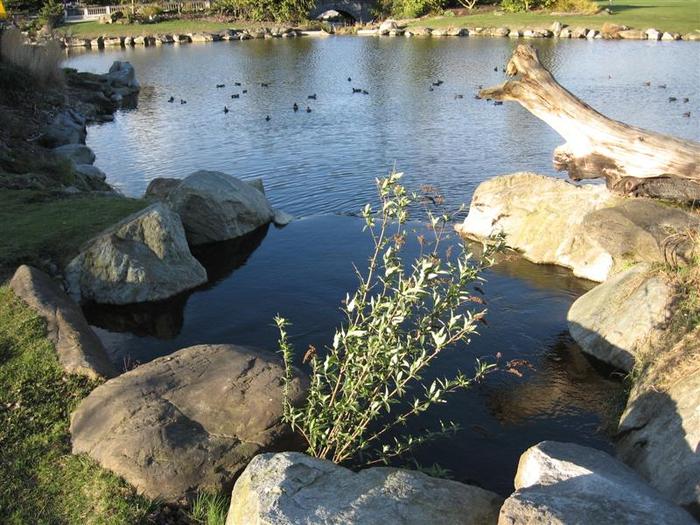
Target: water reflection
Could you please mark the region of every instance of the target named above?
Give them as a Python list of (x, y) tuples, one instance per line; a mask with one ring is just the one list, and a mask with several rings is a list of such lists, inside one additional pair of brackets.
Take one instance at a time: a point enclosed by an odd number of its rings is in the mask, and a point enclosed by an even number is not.
[[(479, 38), (426, 39), (337, 37), (324, 39), (288, 39), (128, 49), (76, 55), (69, 60), (69, 66), (104, 72), (115, 58), (133, 62), (143, 89), (138, 111), (119, 113), (115, 122), (91, 128), (87, 141), (97, 154), (97, 165), (128, 195), (140, 195), (153, 177), (182, 177), (199, 169), (221, 170), (244, 178), (263, 177), (272, 203), (298, 216), (356, 211), (375, 198), (373, 179), (386, 174), (395, 165), (405, 173), (408, 185), (433, 184), (441, 189), (451, 207), (469, 202), (473, 190), (480, 181), (502, 173), (528, 169), (552, 174), (551, 153), (563, 140), (547, 126), (516, 104), (497, 106), (472, 98), (479, 85), (492, 85), (505, 80), (501, 70), (517, 42), (507, 39)], [(530, 42), (540, 50), (542, 61), (568, 89), (613, 118), (654, 130), (699, 140), (700, 61), (693, 42), (660, 42), (556, 41), (544, 39)], [(295, 101), (304, 108), (311, 93), (319, 95), (310, 114), (290, 110)], [(668, 104), (668, 95), (690, 97), (691, 102), (682, 108)], [(233, 101), (236, 81), (244, 83), (249, 93)], [(646, 80), (669, 85), (667, 90), (645, 88)], [(370, 95), (352, 95), (351, 86), (367, 89)], [(184, 105), (167, 103), (170, 95), (189, 101)], [(430, 92), (430, 83), (439, 78), (446, 83)], [(217, 83), (226, 83), (226, 89), (215, 89)], [(260, 82), (270, 82), (270, 88), (261, 88)], [(691, 110), (690, 120), (681, 114)], [(232, 112), (223, 114), (225, 104)]]
[(86, 304), (83, 308), (89, 323), (97, 327), (113, 332), (128, 332), (139, 337), (153, 337), (166, 340), (177, 338), (183, 327), (185, 306), (189, 297), (194, 293), (210, 289), (237, 269), (244, 265), (266, 236), (270, 225), (265, 225), (249, 233), (236, 239), (202, 245), (193, 249), (193, 254), (206, 269), (208, 281), (200, 286), (163, 301), (126, 305)]
[[(489, 323), (469, 345), (451, 349), (439, 357), (424, 376), (427, 381), (437, 377), (453, 377), (459, 369), (470, 375), (476, 357), (503, 355), (502, 360), (520, 359), (532, 363), (533, 369), (523, 369), (523, 377), (505, 373), (490, 376), (487, 382), (472, 390), (454, 394), (447, 405), (441, 405), (412, 422), (408, 430), (439, 429), (440, 420), (456, 422), (464, 429), (451, 439), (437, 441), (416, 455), (421, 464), (439, 463), (451, 470), (456, 480), (476, 482), (505, 494), (510, 490), (517, 459), (524, 449), (545, 438), (571, 441), (610, 450), (605, 428), (611, 409), (605, 400), (616, 398), (621, 385), (608, 379), (608, 372), (598, 373), (566, 335), (566, 313), (572, 301), (590, 285), (555, 267), (538, 265), (508, 256), (484, 274)], [(300, 357), (309, 344), (321, 349), (331, 341), (334, 328), (343, 320), (338, 308), (346, 293), (357, 285), (353, 265), (364, 268), (372, 246), (359, 218), (342, 216), (322, 216), (299, 220), (282, 229), (271, 228), (259, 231), (242, 241), (207, 247), (196, 253), (209, 272), (211, 282), (168, 303), (128, 309), (96, 309), (88, 313), (115, 364), (145, 362), (184, 347), (204, 343), (236, 343), (274, 350), (277, 346), (277, 334), (272, 321), (278, 313), (293, 322), (288, 332)], [(418, 244), (412, 237), (406, 245), (406, 259), (418, 254)], [(426, 233), (421, 225), (413, 224), (415, 233)]]

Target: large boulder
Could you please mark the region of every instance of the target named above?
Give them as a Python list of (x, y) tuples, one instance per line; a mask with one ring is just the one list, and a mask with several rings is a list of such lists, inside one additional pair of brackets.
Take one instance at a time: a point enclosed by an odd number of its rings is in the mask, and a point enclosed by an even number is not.
[(93, 332), (78, 305), (70, 299), (56, 281), (52, 280), (48, 275), (37, 269), (22, 264), (16, 271), (10, 282), (10, 286), (14, 293), (46, 321), (48, 338), (54, 343), (60, 365), (67, 373), (83, 375), (92, 379), (113, 377), (118, 374), (109, 359), (106, 351), (98, 337)]
[(40, 139), (41, 144), (46, 147), (52, 148), (62, 146), (68, 144), (85, 144), (87, 131), (86, 126), (86, 119), (79, 113), (73, 109), (67, 109), (58, 113), (44, 131)]
[(460, 234), (481, 239), (501, 233), (505, 233), (507, 245), (515, 249), (520, 250), (525, 258), (536, 263), (557, 264), (571, 268), (577, 276), (599, 281), (606, 279), (612, 265), (609, 254), (580, 248), (577, 231), (583, 219), (589, 212), (616, 204), (620, 200), (603, 186), (577, 186), (564, 180), (531, 173), (517, 173), (490, 179), (480, 184), (474, 193), (468, 215), (464, 222), (456, 228)]
[(245, 182), (223, 173), (211, 171), (198, 171), (185, 178), (167, 194), (166, 203), (181, 216), (189, 244), (197, 245), (236, 238), (273, 221), (274, 213), (264, 194)]
[[(198, 491), (218, 492), (231, 489), (234, 479), (257, 453), (288, 448), (292, 435), (283, 421), (283, 366), (275, 355), (232, 345), (200, 345), (181, 350), (138, 367), (100, 386), (84, 399), (72, 415), (70, 428), (74, 453), (86, 453), (104, 467), (120, 475), (149, 498), (173, 501)], [(297, 376), (290, 385), (289, 394), (291, 402), (300, 401), (306, 381)]]
[(207, 278), (206, 271), (190, 252), (179, 216), (161, 203), (156, 203), (123, 220), (87, 243), (77, 257), (70, 262), (65, 271), (65, 275), (69, 291), (76, 300), (112, 304), (125, 304), (161, 300), (206, 282)]
[(135, 71), (133, 67), (129, 62), (115, 61), (110, 68), (108, 73), (105, 76), (113, 87), (129, 88), (135, 90), (139, 90), (139, 85), (136, 79)]
[(422, 525), (437, 523), (448, 525), (492, 524), (496, 522), (502, 497), (477, 487), (430, 477), (420, 472), (384, 467), (366, 469), (356, 473), (329, 461), (313, 458), (300, 453), (286, 452), (278, 454), (265, 454), (255, 457), (235, 483), (226, 525), (346, 525), (368, 525), (383, 524)]
[(650, 265), (642, 263), (617, 274), (578, 298), (570, 308), (567, 317), (570, 332), (583, 351), (624, 371), (630, 371), (634, 366), (636, 357), (647, 349), (652, 340), (658, 339), (662, 333), (668, 318), (673, 291), (667, 280), (657, 273), (652, 275)]
[(654, 487), (670, 499), (685, 507), (700, 521), (700, 367), (700, 327), (697, 327), (672, 346), (662, 343), (650, 357), (647, 364), (635, 382), (619, 425), (617, 449), (617, 456), (633, 468)]
[(681, 525), (694, 523), (692, 517), (683, 510), (667, 500), (630, 469), (604, 452), (575, 444), (544, 441), (526, 451), (520, 458), (515, 481), (516, 492), (507, 498), (500, 511), (498, 525), (518, 525), (533, 524), (566, 525)]
[(75, 143), (69, 143), (52, 149), (51, 151), (56, 155), (66, 158), (70, 160), (77, 165), (93, 164), (95, 161), (95, 154), (90, 148), (83, 144)]
[(700, 229), (700, 218), (677, 208), (673, 208), (648, 199), (623, 198), (610, 192), (602, 185), (577, 186), (564, 180), (528, 173), (517, 173), (492, 179), (480, 184), (475, 191), (467, 219), (456, 229), (462, 234), (471, 237), (484, 238), (500, 233), (506, 234), (507, 245), (521, 251), (524, 257), (536, 263), (555, 264), (570, 268), (576, 276), (602, 282), (611, 275), (639, 262), (664, 262), (669, 259), (687, 260), (692, 257), (692, 242), (682, 242), (684, 232)]

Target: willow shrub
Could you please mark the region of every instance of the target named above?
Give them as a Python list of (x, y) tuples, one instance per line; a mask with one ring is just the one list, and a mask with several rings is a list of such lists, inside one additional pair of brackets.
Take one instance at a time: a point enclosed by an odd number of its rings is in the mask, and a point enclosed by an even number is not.
[[(428, 243), (423, 242), (420, 256), (407, 267), (404, 263), (401, 254), (407, 235), (408, 206), (413, 199), (399, 183), (400, 174), (394, 173), (387, 178), (377, 181), (380, 203), (378, 211), (367, 205), (362, 214), (374, 245), (366, 274), (358, 271), (359, 287), (355, 293), (347, 296), (342, 308), (347, 320), (335, 333), (332, 344), (322, 355), (311, 349), (307, 354), (311, 368), (310, 385), (304, 404), (295, 407), (285, 399), (285, 420), (307, 441), (309, 454), (338, 463), (351, 462), (358, 465), (382, 462), (403, 454), (425, 441), (456, 429), (455, 425), (442, 423), (440, 428), (418, 435), (403, 435), (407, 419), (427, 411), (432, 405), (444, 402), (448, 393), (469, 387), (496, 368), (477, 359), (474, 375), (468, 376), (459, 371), (452, 377), (426, 382), (421, 375), (442, 352), (460, 342), (468, 342), (485, 313), (481, 300), (467, 289), (480, 279), (481, 270), (492, 263), (492, 255), (502, 246), (500, 241), (484, 247), (484, 253), (477, 259), (462, 246), (459, 254), (454, 255), (440, 245), (450, 217), (428, 214), (435, 239)], [(279, 346), (286, 365), (286, 386), (292, 378), (293, 351), (286, 332), (287, 321), (279, 316), (276, 321), (280, 334)]]

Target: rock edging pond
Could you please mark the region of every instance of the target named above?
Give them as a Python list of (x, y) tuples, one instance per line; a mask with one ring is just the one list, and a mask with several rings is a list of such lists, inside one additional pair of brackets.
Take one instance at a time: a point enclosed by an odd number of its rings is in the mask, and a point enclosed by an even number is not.
[[(659, 267), (693, 265), (698, 249), (694, 242), (700, 229), (700, 220), (697, 215), (644, 198), (625, 198), (612, 194), (603, 186), (577, 187), (563, 180), (526, 173), (518, 173), (495, 178), (481, 184), (475, 192), (469, 214), (463, 224), (454, 227), (461, 234), (486, 241), (492, 235), (505, 234), (506, 243), (534, 262), (567, 266), (580, 275), (603, 282), (579, 298), (571, 307), (568, 317), (571, 334), (585, 352), (626, 371), (636, 370), (632, 391), (619, 425), (618, 456), (637, 471), (656, 489), (697, 516), (700, 508), (700, 457), (697, 452), (700, 441), (700, 419), (697, 409), (700, 404), (700, 372), (697, 368), (697, 329), (687, 334), (671, 332), (670, 322), (680, 299)], [(668, 341), (679, 341), (670, 347)]]

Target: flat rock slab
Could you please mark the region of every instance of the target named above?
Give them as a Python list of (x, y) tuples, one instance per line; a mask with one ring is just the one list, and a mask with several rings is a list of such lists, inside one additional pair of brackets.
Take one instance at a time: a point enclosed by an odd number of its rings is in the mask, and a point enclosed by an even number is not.
[(647, 199), (624, 198), (610, 192), (602, 185), (577, 186), (564, 180), (530, 173), (518, 173), (493, 178), (480, 184), (475, 191), (467, 219), (455, 229), (465, 236), (481, 239), (503, 233), (509, 246), (522, 252), (524, 257), (535, 263), (555, 264), (572, 269), (575, 275), (595, 281), (602, 282), (612, 275), (638, 262), (683, 262), (693, 257), (692, 244), (686, 233), (700, 230), (700, 218), (677, 208), (673, 208)]
[(668, 319), (673, 290), (661, 275), (651, 273), (650, 265), (642, 263), (617, 274), (580, 297), (572, 305), (567, 315), (569, 331), (583, 351), (605, 362), (625, 371), (629, 371), (633, 368), (637, 355), (657, 336), (661, 333)]
[(10, 287), (16, 295), (38, 313), (47, 322), (47, 335), (55, 345), (59, 362), (66, 372), (83, 375), (93, 379), (114, 377), (118, 374), (109, 359), (106, 351), (99, 339), (93, 332), (78, 305), (68, 297), (61, 287), (44, 272), (22, 264), (16, 271), (10, 283)]
[(654, 487), (670, 499), (688, 509), (700, 521), (700, 366), (700, 326), (687, 334), (671, 347), (662, 344), (633, 387), (625, 410), (621, 418), (618, 433), (620, 437), (617, 443), (617, 456), (633, 468)]
[(192, 255), (187, 244), (183, 227), (178, 215), (161, 203), (156, 203), (123, 220), (87, 243), (77, 257), (70, 262), (65, 271), (69, 291), (76, 300), (88, 300), (108, 304), (126, 304), (161, 300), (206, 282), (207, 278), (206, 271)]
[(621, 200), (602, 186), (578, 186), (561, 179), (525, 172), (496, 177), (480, 184), (474, 193), (468, 215), (463, 224), (456, 228), (459, 233), (469, 237), (483, 239), (501, 233), (506, 234), (506, 242), (509, 246), (522, 252), (525, 258), (535, 263), (556, 264), (571, 268), (575, 275), (597, 281), (605, 280), (613, 264), (608, 253), (586, 247), (580, 249), (576, 231), (587, 213), (616, 204)]
[[(148, 497), (173, 501), (200, 490), (216, 492), (231, 489), (234, 480), (256, 454), (285, 447), (290, 437), (289, 429), (281, 420), (283, 412), (282, 365), (275, 355), (232, 345), (200, 345), (187, 348), (141, 366), (101, 385), (84, 400), (72, 415), (70, 428), (74, 453), (86, 453), (104, 467), (121, 476)], [(295, 403), (302, 398), (305, 381), (297, 376), (290, 388), (290, 399)]]
[(503, 525), (539, 524), (562, 525), (690, 525), (696, 522), (689, 514), (666, 499), (629, 468), (602, 451), (570, 443), (544, 441), (529, 449), (521, 456), (515, 481), (516, 492), (507, 499), (501, 509), (498, 524)]
[(418, 525), (436, 524), (447, 525), (483, 525), (495, 523), (502, 500), (500, 496), (477, 487), (431, 477), (419, 472), (392, 468), (370, 468), (357, 473), (328, 461), (317, 459), (300, 453), (286, 452), (277, 454), (263, 454), (255, 457), (235, 484), (226, 525), (375, 525), (379, 524)]

